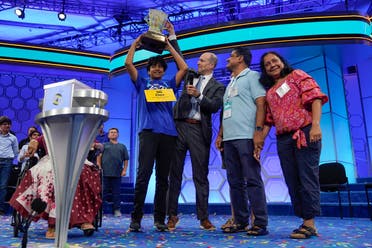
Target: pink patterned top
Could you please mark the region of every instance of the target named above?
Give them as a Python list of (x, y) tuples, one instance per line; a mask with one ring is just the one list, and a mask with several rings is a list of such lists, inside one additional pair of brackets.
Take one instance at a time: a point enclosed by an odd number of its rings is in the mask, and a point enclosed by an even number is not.
[(266, 99), (268, 104), (265, 124), (271, 126), (276, 125), (276, 135), (293, 132), (293, 139), (297, 139), (297, 147), (307, 146), (305, 136), (303, 132), (300, 128), (304, 127), (312, 123), (312, 102), (316, 99), (321, 99), (323, 105), (328, 101), (328, 97), (322, 93), (319, 86), (312, 77), (303, 71), (297, 69), (292, 72), (267, 91)]

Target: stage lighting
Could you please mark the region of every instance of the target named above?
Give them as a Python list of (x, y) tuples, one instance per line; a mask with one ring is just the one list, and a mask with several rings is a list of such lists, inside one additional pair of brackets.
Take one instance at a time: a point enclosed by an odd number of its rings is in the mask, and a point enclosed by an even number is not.
[(66, 13), (65, 15), (64, 11), (62, 11), (58, 13), (58, 19), (61, 21), (65, 21), (66, 17)]
[(62, 9), (58, 14), (58, 19), (61, 21), (65, 21), (66, 17), (66, 15), (64, 11), (65, 11), (65, 0), (63, 0), (62, 5)]
[(18, 8), (15, 10), (15, 14), (19, 17), (17, 18), (24, 19), (25, 17), (25, 7), (22, 8), (24, 9)]

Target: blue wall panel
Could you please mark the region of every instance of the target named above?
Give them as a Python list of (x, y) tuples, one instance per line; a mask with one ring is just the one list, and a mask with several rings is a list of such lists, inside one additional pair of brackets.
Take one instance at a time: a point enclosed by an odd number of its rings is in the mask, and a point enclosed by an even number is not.
[(320, 160), (322, 162), (335, 161), (337, 157), (335, 141), (335, 133), (333, 132), (332, 115), (329, 113), (327, 113), (322, 115), (321, 121), (322, 135), (322, 148)]
[[(371, 85), (372, 79), (372, 74), (371, 70), (372, 66), (372, 58), (368, 58), (370, 59), (365, 60), (362, 62), (357, 64), (358, 74), (361, 84), (360, 84), (362, 96), (364, 98), (368, 97), (372, 97), (372, 89)], [(372, 119), (368, 119), (371, 120), (372, 120)]]
[(372, 96), (368, 96), (370, 97), (363, 99), (364, 108), (365, 112), (365, 117), (367, 124), (366, 126), (367, 130), (367, 134), (370, 138), (372, 135)]

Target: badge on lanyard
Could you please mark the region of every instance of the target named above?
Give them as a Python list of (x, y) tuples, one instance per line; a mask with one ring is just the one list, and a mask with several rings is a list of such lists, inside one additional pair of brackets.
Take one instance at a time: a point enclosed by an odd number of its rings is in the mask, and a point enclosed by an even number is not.
[(238, 95), (238, 88), (234, 87), (231, 87), (229, 90), (228, 96), (230, 97), (234, 97)]
[(226, 119), (231, 117), (232, 115), (232, 104), (230, 100), (226, 101), (224, 104), (223, 115), (223, 119)]
[(281, 99), (290, 89), (290, 88), (286, 82), (284, 82), (276, 91), (276, 92)]

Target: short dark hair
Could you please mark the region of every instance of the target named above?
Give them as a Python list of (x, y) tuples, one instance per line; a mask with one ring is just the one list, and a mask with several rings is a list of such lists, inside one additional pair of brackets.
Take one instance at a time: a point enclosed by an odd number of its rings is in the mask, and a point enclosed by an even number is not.
[(0, 116), (0, 125), (4, 124), (5, 123), (11, 124), (12, 123), (9, 117), (5, 116)]
[(251, 51), (247, 48), (241, 47), (237, 47), (232, 50), (237, 54), (237, 55), (242, 56), (244, 61), (247, 66), (250, 66), (252, 58), (252, 56)]
[(29, 136), (30, 138), (33, 134), (38, 133), (40, 137), (41, 133), (37, 130), (35, 130), (31, 132)]
[(163, 70), (166, 71), (167, 69), (167, 65), (164, 59), (160, 56), (153, 56), (155, 57), (150, 57), (148, 60), (147, 67), (147, 71), (149, 71), (151, 66), (157, 65), (158, 64), (165, 69)]
[(112, 127), (114, 128), (111, 128), (107, 131), (110, 132), (110, 130), (116, 130), (119, 134), (119, 132), (118, 128)]
[(35, 126), (30, 126), (28, 129), (28, 130), (33, 129), (37, 130), (37, 127)]

